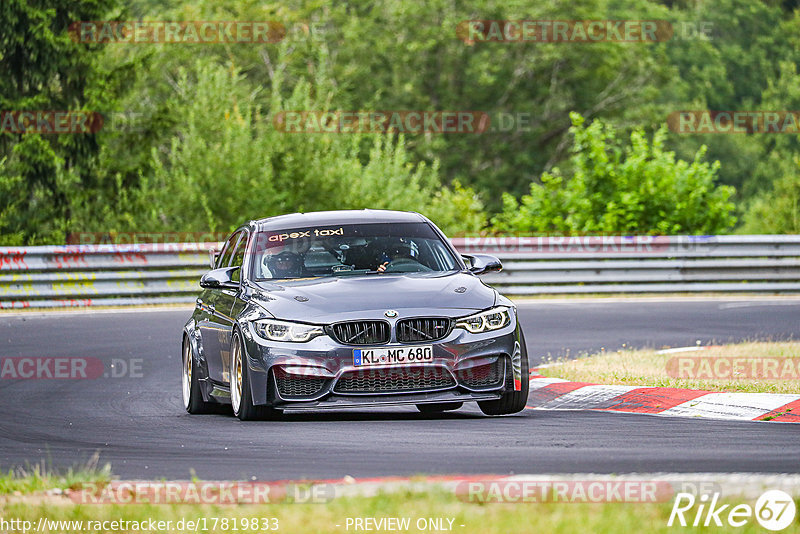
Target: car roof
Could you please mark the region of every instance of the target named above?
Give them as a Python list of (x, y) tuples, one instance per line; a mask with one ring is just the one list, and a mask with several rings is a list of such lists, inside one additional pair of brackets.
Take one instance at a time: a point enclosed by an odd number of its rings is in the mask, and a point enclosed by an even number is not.
[(399, 211), (366, 209), (362, 210), (342, 210), (287, 214), (251, 221), (258, 231), (319, 225), (354, 224), (361, 223), (394, 223), (427, 222), (426, 218), (419, 213)]

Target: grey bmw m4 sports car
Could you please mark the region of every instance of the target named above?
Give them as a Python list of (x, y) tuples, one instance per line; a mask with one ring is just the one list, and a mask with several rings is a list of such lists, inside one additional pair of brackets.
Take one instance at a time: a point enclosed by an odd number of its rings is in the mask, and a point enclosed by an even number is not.
[(291, 214), (248, 222), (231, 234), (218, 254), (212, 254), (212, 269), (199, 281), (202, 289), (194, 312), (183, 329), (183, 400), (188, 413), (204, 413), (217, 404), (231, 404), (234, 414), (244, 421), (275, 416), (286, 410), (307, 410), (404, 405), (414, 405), (424, 413), (459, 409), (464, 402), (475, 401), (487, 416), (521, 412), (527, 401), (529, 364), (524, 340), (513, 303), (477, 278), (481, 274), (502, 269), (498, 259), (485, 255), (459, 255), (441, 231), (430, 220), (417, 213), (375, 210)]

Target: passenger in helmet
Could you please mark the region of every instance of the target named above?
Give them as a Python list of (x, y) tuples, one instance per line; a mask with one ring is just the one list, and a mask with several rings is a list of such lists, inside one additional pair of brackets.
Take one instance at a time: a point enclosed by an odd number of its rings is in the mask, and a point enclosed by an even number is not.
[(300, 255), (291, 251), (285, 250), (271, 257), (268, 262), (268, 266), (273, 278), (297, 278), (302, 276), (303, 272), (303, 261)]

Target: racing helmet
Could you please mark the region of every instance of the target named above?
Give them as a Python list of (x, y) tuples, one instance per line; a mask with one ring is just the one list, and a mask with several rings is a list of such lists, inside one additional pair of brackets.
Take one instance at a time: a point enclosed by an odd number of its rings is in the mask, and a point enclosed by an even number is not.
[(274, 278), (286, 278), (301, 277), (303, 269), (303, 259), (299, 254), (288, 250), (284, 250), (277, 254), (270, 256), (267, 263), (270, 272)]
[(387, 244), (386, 251), (386, 255), (392, 260), (402, 258), (418, 259), (419, 254), (416, 246), (402, 239), (394, 239)]

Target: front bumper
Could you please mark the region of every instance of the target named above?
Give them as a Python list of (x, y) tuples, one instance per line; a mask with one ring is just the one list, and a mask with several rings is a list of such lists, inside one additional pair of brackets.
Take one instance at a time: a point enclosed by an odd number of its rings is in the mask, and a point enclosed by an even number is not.
[[(341, 344), (325, 334), (305, 343), (280, 343), (266, 341), (257, 335), (249, 324), (242, 325), (242, 329), (250, 372), (251, 393), (255, 405), (269, 405), (283, 409), (349, 408), (370, 405), (376, 406), (493, 400), (498, 399), (504, 392), (521, 388), (521, 355), (516, 317), (510, 324), (500, 330), (479, 334), (472, 334), (457, 328), (438, 342), (418, 344), (432, 345), (434, 358), (430, 363), (393, 366), (358, 367), (354, 365), (352, 350), (363, 347)], [(390, 343), (385, 346), (407, 346), (407, 344)]]
[(355, 398), (346, 398), (336, 395), (316, 401), (294, 401), (280, 404), (282, 409), (301, 410), (334, 409), (356, 408), (366, 406), (397, 406), (423, 404), (496, 400), (501, 397), (501, 392), (473, 393), (463, 393), (457, 390), (420, 394), (409, 394), (366, 396)]

